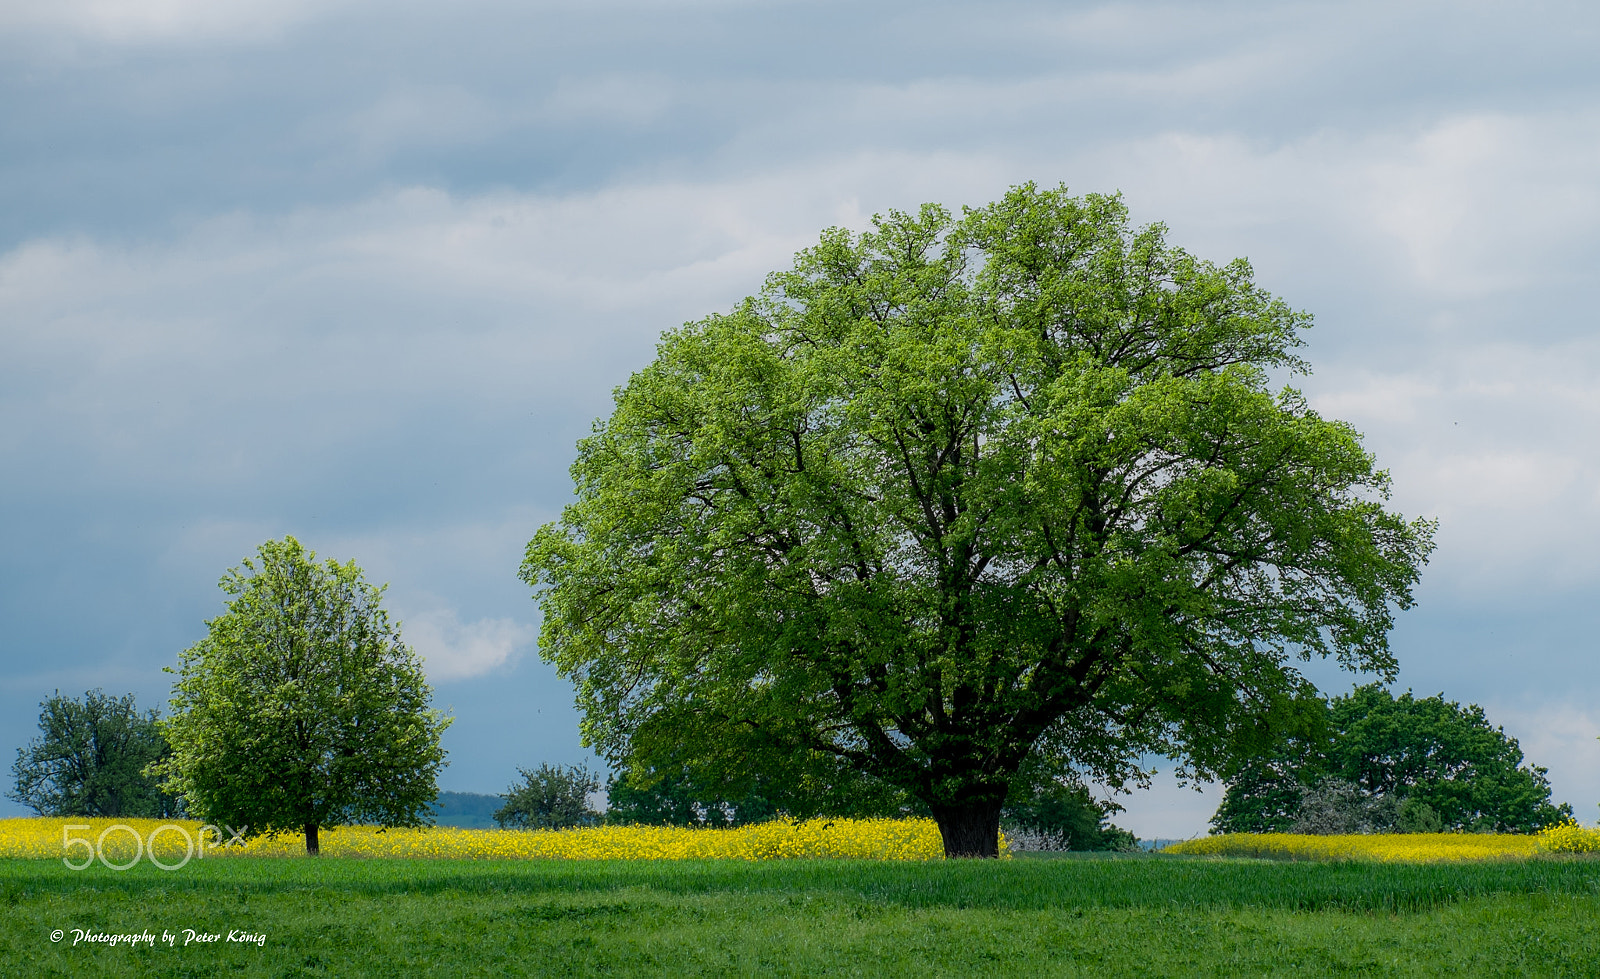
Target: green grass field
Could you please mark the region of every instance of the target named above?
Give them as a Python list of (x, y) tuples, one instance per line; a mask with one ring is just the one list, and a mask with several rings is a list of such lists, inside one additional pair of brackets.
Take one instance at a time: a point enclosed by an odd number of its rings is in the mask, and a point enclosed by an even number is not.
[[(7, 976), (84, 976), (917, 975), (1202, 975), (1472, 975), (1592, 976), (1600, 972), (1600, 860), (1572, 857), (1469, 864), (1284, 863), (1147, 856), (1123, 858), (1021, 858), (1004, 862), (538, 862), (264, 859), (198, 861), (170, 874), (142, 864), (130, 871), (68, 870), (55, 860), (0, 860), (0, 972)], [(153, 933), (155, 948), (74, 943), (74, 932)], [(216, 943), (185, 943), (185, 930), (222, 936)], [(226, 941), (233, 930), (264, 936), (263, 943)]]

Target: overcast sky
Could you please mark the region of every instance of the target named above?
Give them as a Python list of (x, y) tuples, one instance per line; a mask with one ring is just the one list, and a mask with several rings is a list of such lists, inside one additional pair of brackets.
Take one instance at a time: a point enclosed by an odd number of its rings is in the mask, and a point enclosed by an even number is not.
[[(1395, 481), (1394, 508), (1440, 519), (1439, 547), (1393, 637), (1402, 688), (1484, 705), (1588, 823), (1600, 814), (1600, 339), (1596, 321), (1600, 224), (1600, 9), (1589, 3), (757, 3), (254, 0), (4, 0), (0, 7), (0, 743), (7, 762), (33, 732), (42, 697), (100, 687), (163, 706), (177, 656), (222, 608), (217, 579), (264, 540), (292, 533), (324, 556), (356, 560), (387, 592), (455, 722), (444, 789), (502, 792), (518, 766), (582, 761), (570, 688), (537, 658), (537, 612), (515, 573), (527, 539), (568, 501), (574, 445), (666, 329), (733, 306), (829, 225), (863, 228), (873, 213), (923, 203), (983, 205), (1020, 181), (1124, 194), (1138, 221), (1165, 221), (1172, 241), (1214, 261), (1248, 256), (1263, 286), (1315, 315), (1303, 388), (1322, 412), (1354, 423)], [(1216, 801), (1163, 784), (1131, 799), (1121, 823), (1147, 837), (1200, 834)], [(1356, 679), (1323, 667), (1313, 675), (1331, 693)]]

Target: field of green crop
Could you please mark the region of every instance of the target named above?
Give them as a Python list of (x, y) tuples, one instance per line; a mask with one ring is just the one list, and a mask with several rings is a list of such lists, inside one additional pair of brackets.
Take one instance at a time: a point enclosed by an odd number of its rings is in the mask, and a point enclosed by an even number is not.
[[(68, 870), (57, 860), (0, 860), (0, 970), (7, 976), (101, 976), (900, 975), (1221, 976), (1246, 975), (1595, 975), (1600, 966), (1600, 862), (1584, 856), (1441, 864), (1278, 862), (1154, 856), (1118, 858), (1022, 858), (999, 862), (770, 861), (480, 861), (247, 858), (198, 862), (168, 873), (142, 863), (130, 871)], [(85, 936), (152, 935), (153, 947), (89, 941)]]

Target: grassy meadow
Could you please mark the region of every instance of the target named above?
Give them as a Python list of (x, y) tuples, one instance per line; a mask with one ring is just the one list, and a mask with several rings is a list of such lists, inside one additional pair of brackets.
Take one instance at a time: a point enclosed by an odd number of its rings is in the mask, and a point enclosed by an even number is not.
[[(1002, 861), (768, 860), (477, 860), (250, 857), (197, 861), (170, 873), (141, 862), (128, 871), (68, 870), (59, 859), (0, 859), (0, 961), (7, 976), (134, 976), (877, 975), (1231, 976), (1236, 975), (1594, 975), (1600, 967), (1600, 863), (1585, 855), (1446, 862), (1289, 861), (1158, 855), (1026, 857)], [(152, 934), (155, 947), (76, 943), (76, 931), (103, 935)], [(219, 939), (187, 942), (187, 930)]]

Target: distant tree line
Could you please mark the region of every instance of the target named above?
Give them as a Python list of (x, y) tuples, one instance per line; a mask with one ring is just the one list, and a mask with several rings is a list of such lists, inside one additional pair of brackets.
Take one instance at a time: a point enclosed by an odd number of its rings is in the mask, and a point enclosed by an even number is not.
[(149, 769), (172, 752), (157, 723), (157, 710), (139, 711), (132, 693), (117, 698), (95, 688), (79, 699), (56, 692), (40, 703), (39, 734), (19, 750), (12, 766), (13, 788), (5, 795), (45, 816), (164, 818), (181, 814), (180, 800), (162, 789)]
[[(1570, 805), (1553, 803), (1546, 769), (1525, 763), (1517, 741), (1489, 723), (1481, 707), (1446, 701), (1442, 695), (1420, 698), (1370, 685), (1328, 700), (1308, 728), (1255, 760), (1228, 782), (1223, 802), (1211, 820), (1214, 832), (1335, 833), (1477, 831), (1528, 833), (1573, 817)], [(775, 771), (755, 769), (733, 780), (723, 765), (709, 772), (672, 758), (653, 769), (622, 771), (603, 780), (585, 766), (541, 766), (519, 770), (520, 780), (499, 797), (443, 792), (430, 814), (442, 822), (464, 825), (554, 829), (605, 824), (731, 827), (778, 818), (927, 816), (927, 810), (914, 796), (818, 755)], [(155, 710), (140, 711), (133, 695), (111, 696), (96, 688), (75, 699), (57, 692), (40, 703), (39, 734), (16, 753), (10, 798), (48, 816), (164, 818), (186, 814), (182, 798), (164, 790), (155, 772), (172, 755)], [(1031, 768), (1018, 773), (1002, 814), (1001, 824), (1017, 848), (1098, 851), (1135, 849), (1138, 839), (1108, 821), (1123, 808), (1068, 775)]]
[(504, 798), (498, 795), (453, 791), (441, 791), (431, 810), (431, 815), (435, 824), (462, 828), (479, 829), (495, 827), (494, 815), (504, 804)]
[[(1517, 741), (1489, 723), (1481, 707), (1407, 693), (1398, 696), (1373, 683), (1332, 699), (1311, 701), (1295, 732), (1245, 764), (1227, 783), (1223, 802), (1211, 820), (1214, 832), (1288, 832), (1318, 834), (1393, 832), (1531, 832), (1573, 818), (1571, 806), (1552, 802), (1547, 769), (1525, 763)], [(595, 808), (601, 780), (585, 769), (542, 766), (508, 791), (506, 805), (495, 817), (504, 826), (556, 827), (599, 824), (735, 826), (776, 818), (927, 816), (927, 808), (914, 796), (822, 755), (777, 757), (754, 752), (741, 775), (726, 760), (700, 768), (686, 755), (656, 755), (654, 766), (625, 769), (605, 782), (606, 811)], [(1123, 808), (1111, 799), (1098, 799), (1073, 774), (1034, 763), (1016, 773), (1001, 814), (1001, 825), (1014, 844), (1031, 849), (1110, 851), (1136, 849), (1138, 839), (1108, 821)]]
[(1374, 683), (1328, 701), (1304, 734), (1280, 740), (1275, 750), (1257, 757), (1228, 782), (1222, 803), (1211, 821), (1214, 832), (1288, 832), (1322, 834), (1366, 832), (1530, 832), (1573, 818), (1570, 804), (1552, 804), (1547, 769), (1525, 763), (1517, 741), (1489, 723), (1481, 707), (1447, 701), (1440, 695), (1418, 699), (1409, 691), (1398, 697)]
[[(536, 770), (519, 769), (521, 780), (509, 787), (494, 818), (502, 827), (558, 829), (605, 824), (698, 827), (733, 827), (780, 818), (853, 818), (927, 816), (927, 811), (913, 796), (881, 783), (872, 783), (843, 766), (833, 766), (830, 778), (793, 782), (757, 772), (738, 782), (711, 777), (686, 765), (664, 771), (624, 772), (606, 779), (604, 813), (594, 804), (601, 788), (600, 777), (583, 766), (540, 765)], [(1086, 786), (1068, 779), (1042, 778), (1031, 772), (1032, 778), (1019, 781), (1002, 815), (1002, 826), (1020, 848), (1091, 851), (1137, 849), (1138, 841), (1132, 833), (1107, 824), (1108, 817), (1123, 808), (1112, 802), (1095, 800)]]

